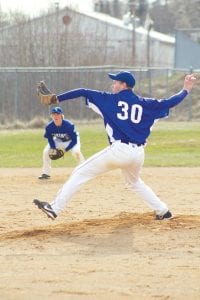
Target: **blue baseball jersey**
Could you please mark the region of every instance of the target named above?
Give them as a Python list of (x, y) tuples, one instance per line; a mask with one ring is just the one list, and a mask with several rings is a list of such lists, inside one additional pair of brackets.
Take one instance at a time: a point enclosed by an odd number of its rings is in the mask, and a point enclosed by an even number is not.
[(108, 135), (109, 141), (111, 143), (117, 140), (127, 143), (145, 144), (155, 120), (168, 116), (169, 112), (169, 109), (177, 105), (186, 97), (188, 93), (186, 90), (182, 90), (178, 93), (167, 99), (159, 99), (143, 98), (137, 95), (130, 89), (123, 90), (118, 93), (108, 93), (106, 92), (80, 88), (66, 92), (57, 96), (59, 102), (80, 97), (84, 97), (86, 100), (86, 104), (96, 112), (103, 118), (106, 131)]
[(71, 149), (77, 142), (77, 138), (78, 132), (76, 132), (74, 124), (69, 121), (70, 120), (63, 119), (62, 122), (61, 126), (56, 126), (53, 120), (46, 125), (44, 137), (48, 139), (48, 142), (51, 148), (54, 149), (56, 148), (54, 140), (54, 137), (59, 140), (63, 142), (71, 141), (67, 148), (65, 150), (67, 151)]

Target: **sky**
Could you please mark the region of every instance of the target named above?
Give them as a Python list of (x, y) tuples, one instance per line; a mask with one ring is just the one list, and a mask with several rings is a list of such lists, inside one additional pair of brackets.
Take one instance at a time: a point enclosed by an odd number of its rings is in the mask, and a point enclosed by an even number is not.
[(59, 3), (59, 7), (62, 8), (66, 6), (79, 6), (80, 9), (89, 10), (91, 10), (91, 4), (92, 0), (0, 0), (0, 5), (1, 11), (5, 12), (9, 12), (10, 10), (15, 11), (17, 10), (22, 12), (30, 16), (36, 16), (41, 13), (47, 11), (48, 8), (54, 6), (56, 7), (56, 3), (60, 2)]
[[(62, 9), (63, 7), (68, 6), (78, 8), (82, 11), (90, 11), (92, 10), (92, 6), (93, 0), (0, 0), (0, 5), (1, 11), (5, 12), (14, 11), (20, 11), (32, 17), (34, 17), (40, 14), (44, 13), (51, 7), (56, 7), (56, 3), (59, 3), (59, 7)], [(148, 0), (150, 4), (151, 3), (155, 0)]]

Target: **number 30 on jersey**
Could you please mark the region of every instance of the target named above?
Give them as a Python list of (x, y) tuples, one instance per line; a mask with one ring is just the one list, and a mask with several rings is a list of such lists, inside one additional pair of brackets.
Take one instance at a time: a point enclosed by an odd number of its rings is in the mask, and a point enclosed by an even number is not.
[(129, 114), (128, 113), (130, 109), (131, 111), (130, 118), (133, 123), (139, 123), (141, 121), (143, 109), (139, 104), (134, 104), (130, 106), (129, 105), (128, 103), (123, 101), (119, 101), (118, 104), (119, 107), (121, 107), (121, 112), (119, 113), (117, 113), (117, 118), (121, 120), (126, 120), (129, 118)]

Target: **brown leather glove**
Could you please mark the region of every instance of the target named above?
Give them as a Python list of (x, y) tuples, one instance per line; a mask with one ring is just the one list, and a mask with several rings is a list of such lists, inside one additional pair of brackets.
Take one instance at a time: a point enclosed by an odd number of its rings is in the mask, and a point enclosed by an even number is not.
[(58, 100), (55, 94), (52, 93), (47, 87), (44, 81), (40, 81), (37, 85), (37, 94), (40, 100), (41, 104), (45, 105), (49, 105), (58, 103)]
[(64, 156), (64, 151), (61, 149), (57, 149), (58, 148), (54, 149), (50, 149), (49, 152), (49, 156), (51, 160), (56, 160)]

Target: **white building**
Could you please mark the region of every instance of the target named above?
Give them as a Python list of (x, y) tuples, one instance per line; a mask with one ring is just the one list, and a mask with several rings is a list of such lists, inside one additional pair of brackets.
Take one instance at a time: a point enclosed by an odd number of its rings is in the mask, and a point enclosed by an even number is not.
[(63, 66), (111, 65), (139, 67), (149, 66), (154, 67), (174, 67), (174, 57), (175, 39), (166, 35), (151, 30), (149, 31), (141, 27), (133, 26), (132, 24), (124, 25), (123, 21), (101, 13), (92, 11), (82, 12), (71, 9), (67, 7), (47, 15), (33, 19), (28, 22), (19, 25), (1, 29), (0, 42), (0, 66), (16, 67), (17, 66), (30, 67)]

